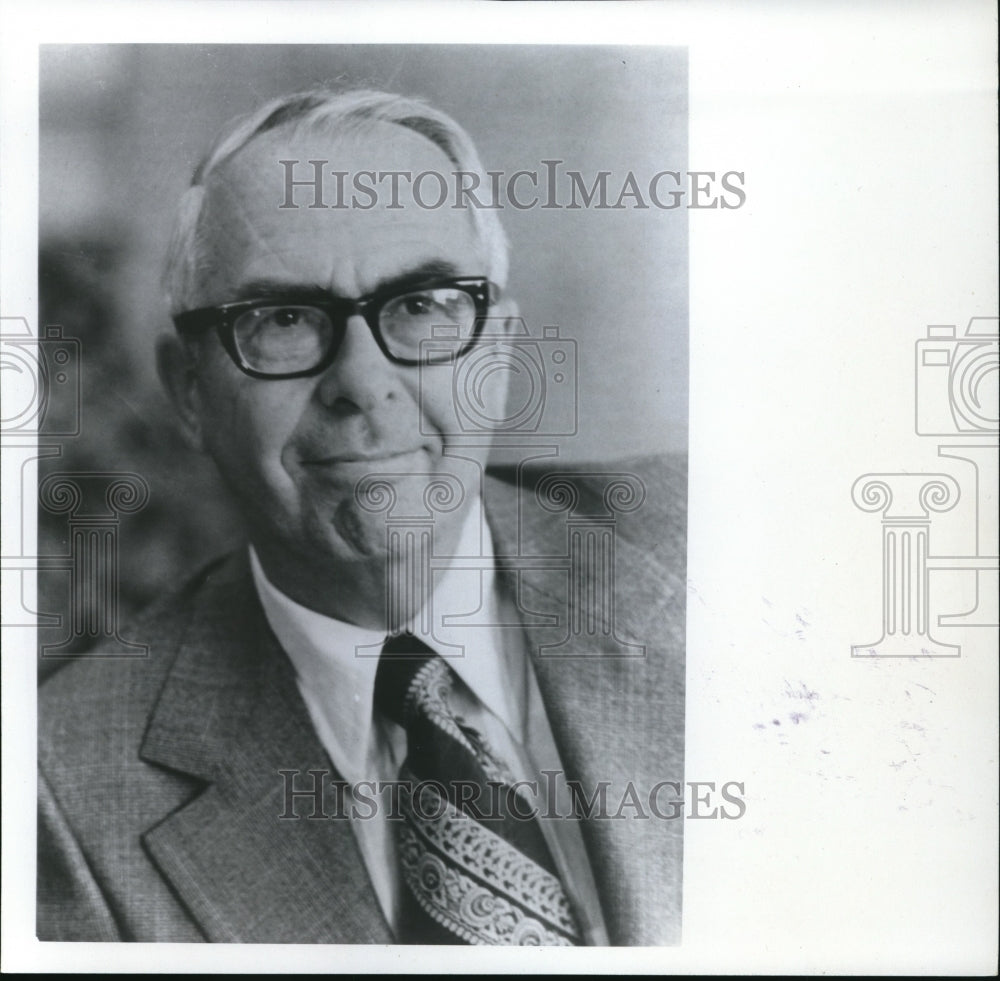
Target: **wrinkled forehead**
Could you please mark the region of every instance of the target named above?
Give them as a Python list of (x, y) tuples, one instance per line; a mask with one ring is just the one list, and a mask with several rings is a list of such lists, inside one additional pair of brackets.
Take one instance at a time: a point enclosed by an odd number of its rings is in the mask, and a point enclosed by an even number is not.
[(441, 147), (415, 131), (384, 121), (363, 121), (331, 133), (330, 128), (287, 124), (254, 138), (208, 176), (198, 233), (206, 253), (198, 283), (199, 303), (227, 302), (233, 288), (249, 277), (304, 281), (350, 295), (364, 293), (393, 273), (393, 269), (421, 259), (464, 260), (463, 274), (482, 274), (486, 260), (468, 209), (454, 210), (449, 199), (434, 207), (440, 195), (438, 175), (449, 185), (456, 167)]

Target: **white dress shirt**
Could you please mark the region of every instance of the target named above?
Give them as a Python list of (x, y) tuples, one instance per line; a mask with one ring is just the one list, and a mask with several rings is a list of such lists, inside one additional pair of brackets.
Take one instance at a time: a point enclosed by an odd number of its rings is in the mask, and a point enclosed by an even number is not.
[[(470, 507), (456, 555), (483, 555), (482, 569), (449, 569), (435, 576), (430, 634), (414, 623), (408, 629), (447, 660), (460, 680), (449, 699), (454, 712), (479, 731), (509, 764), (515, 777), (540, 783), (533, 801), (541, 814), (546, 810), (546, 788), (554, 786), (557, 814), (571, 814), (571, 800), (514, 605), (499, 593), (494, 575), (492, 538), (484, 521), (480, 530), (481, 506)], [(406, 732), (373, 708), (374, 680), (385, 635), (308, 610), (282, 593), (266, 577), (253, 547), (249, 550), (255, 585), (270, 626), (295, 668), (298, 686), (320, 739), (340, 777), (352, 788), (363, 781), (395, 781), (406, 754)], [(595, 885), (577, 820), (567, 817), (539, 821), (587, 945), (608, 944)], [(352, 819), (350, 823), (385, 917), (392, 928), (398, 925), (404, 887), (399, 870), (393, 829), (381, 805), (371, 819)], [(359, 801), (357, 811), (365, 816), (375, 809)], [(542, 777), (542, 771), (558, 771), (558, 778)], [(365, 796), (376, 797), (374, 790), (366, 786)], [(376, 799), (388, 804), (388, 795)]]

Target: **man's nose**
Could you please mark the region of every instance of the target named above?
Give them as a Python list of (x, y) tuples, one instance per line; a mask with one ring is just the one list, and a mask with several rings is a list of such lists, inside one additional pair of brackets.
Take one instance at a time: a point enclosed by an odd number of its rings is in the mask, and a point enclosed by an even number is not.
[(342, 340), (332, 364), (321, 376), (317, 391), (324, 406), (348, 413), (355, 411), (370, 412), (381, 403), (395, 398), (398, 390), (398, 371), (382, 352), (370, 328), (362, 316), (355, 315), (348, 318)]

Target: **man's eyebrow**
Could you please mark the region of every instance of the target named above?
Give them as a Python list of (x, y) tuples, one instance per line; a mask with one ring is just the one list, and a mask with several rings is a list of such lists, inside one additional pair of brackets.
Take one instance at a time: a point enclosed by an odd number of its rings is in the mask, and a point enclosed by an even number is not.
[[(369, 295), (373, 295), (414, 286), (436, 279), (460, 278), (458, 266), (446, 260), (428, 260), (379, 280)], [(318, 283), (286, 281), (264, 277), (251, 280), (241, 284), (234, 293), (234, 300), (265, 298), (272, 296), (290, 297), (315, 297), (319, 295), (336, 296), (326, 287)], [(341, 299), (356, 299), (352, 298), (335, 297)]]
[(242, 283), (234, 292), (234, 301), (282, 296), (280, 297), (315, 296), (329, 293), (325, 287), (317, 283), (301, 283), (263, 278), (259, 278)]
[(436, 279), (458, 278), (460, 274), (457, 266), (447, 260), (427, 260), (407, 269), (400, 273), (379, 281), (373, 292), (381, 292), (395, 288), (403, 288)]

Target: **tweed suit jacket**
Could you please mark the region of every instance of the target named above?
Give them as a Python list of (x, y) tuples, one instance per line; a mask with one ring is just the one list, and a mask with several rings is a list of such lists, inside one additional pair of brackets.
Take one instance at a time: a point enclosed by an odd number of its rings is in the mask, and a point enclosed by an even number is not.
[[(332, 770), (295, 683), (290, 663), (267, 626), (243, 551), (216, 564), (121, 633), (150, 647), (149, 657), (80, 659), (44, 682), (39, 701), (39, 814), (37, 932), (41, 940), (345, 943), (393, 943), (347, 819), (283, 819), (284, 787), (279, 770)], [(528, 473), (485, 478), (484, 501), (495, 544), (501, 583), (518, 605), (543, 701), (567, 778), (579, 780), (587, 794), (607, 780), (610, 815), (631, 781), (642, 801), (649, 788), (663, 780), (682, 782), (686, 474), (681, 459), (663, 459), (595, 468), (602, 476), (576, 475), (573, 511), (560, 514), (542, 508)], [(639, 818), (628, 808), (619, 819), (596, 815), (582, 822), (584, 839), (612, 945), (649, 945), (679, 943), (682, 819)], [(639, 478), (646, 495), (641, 507), (613, 516), (614, 566), (602, 599), (586, 580), (571, 591), (567, 560), (574, 552), (573, 515), (586, 526), (608, 528), (607, 471), (628, 472)], [(578, 631), (569, 653), (563, 643), (571, 627)]]

